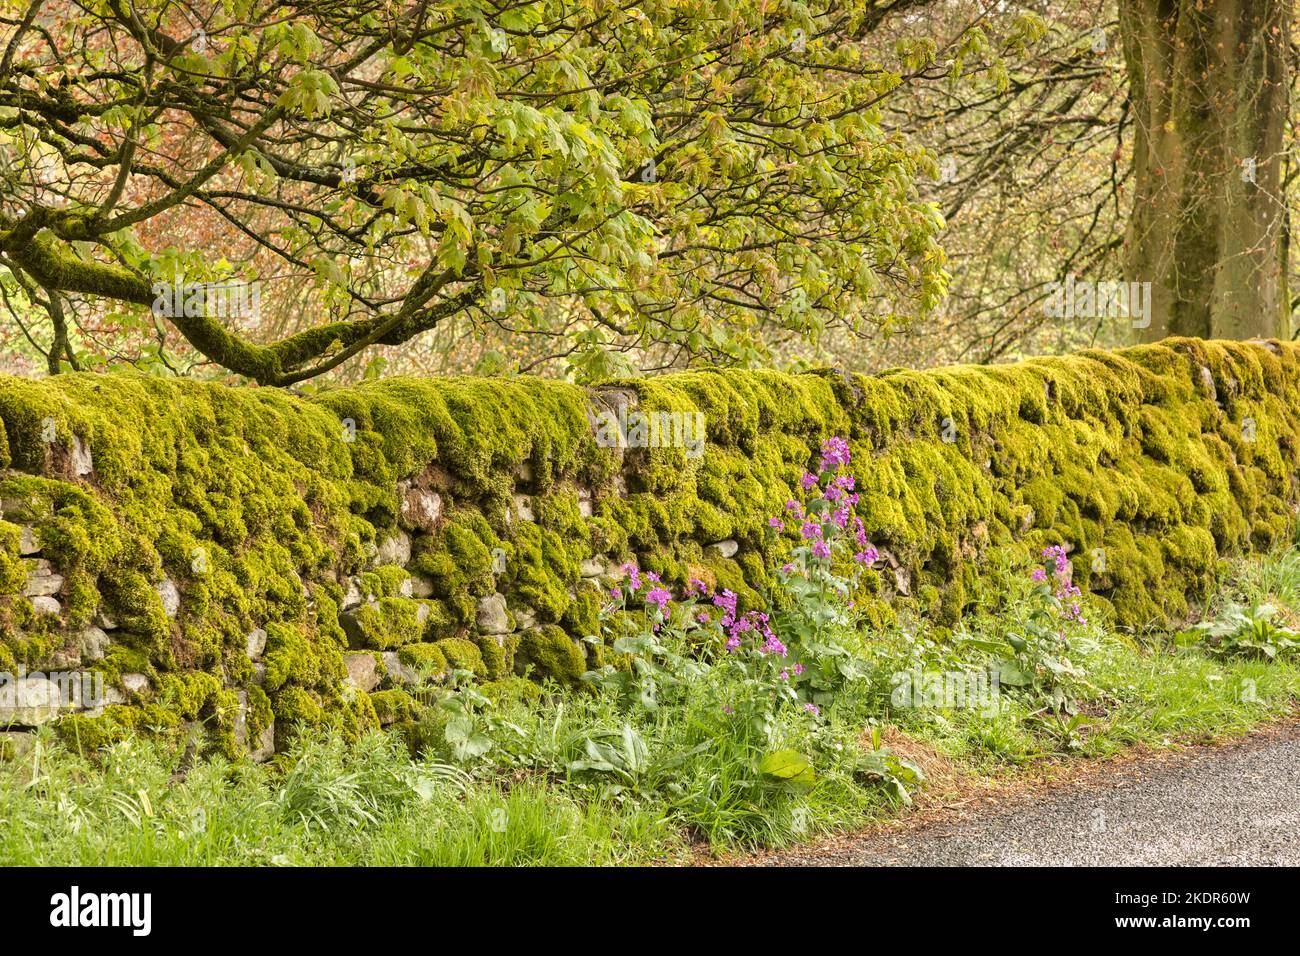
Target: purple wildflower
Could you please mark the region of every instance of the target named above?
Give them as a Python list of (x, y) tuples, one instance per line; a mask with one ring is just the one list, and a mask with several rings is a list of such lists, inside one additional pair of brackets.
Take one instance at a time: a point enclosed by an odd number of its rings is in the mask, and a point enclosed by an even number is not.
[(832, 471), (839, 466), (847, 466), (850, 462), (850, 452), (847, 441), (843, 437), (836, 436), (826, 439), (822, 444), (821, 468), (823, 472)]
[(652, 604), (657, 605), (662, 613), (666, 612), (667, 605), (672, 598), (671, 592), (661, 586), (657, 586), (646, 593), (644, 599), (647, 605)]

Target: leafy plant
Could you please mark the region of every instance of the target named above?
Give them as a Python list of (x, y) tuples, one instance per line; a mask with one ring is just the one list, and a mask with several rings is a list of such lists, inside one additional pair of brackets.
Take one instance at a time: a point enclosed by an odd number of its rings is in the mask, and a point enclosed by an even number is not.
[(459, 670), (452, 673), (452, 689), (438, 700), (438, 707), (446, 717), (443, 729), (443, 737), (454, 759), (460, 763), (467, 763), (485, 755), (493, 749), (503, 730), (522, 736), (522, 730), (516, 725), (499, 717), (492, 710), (493, 702), (472, 685), (473, 674)]
[(923, 784), (925, 779), (922, 769), (912, 761), (897, 755), (889, 748), (882, 746), (880, 728), (872, 729), (872, 749), (861, 754), (857, 759), (855, 772), (870, 782), (882, 786), (896, 800), (907, 807), (912, 804), (911, 791)]
[(1290, 653), (1300, 646), (1300, 632), (1273, 622), (1279, 611), (1274, 605), (1257, 602), (1248, 608), (1237, 604), (1229, 604), (1217, 619), (1196, 624), (1183, 634), (1208, 639), (1211, 649), (1220, 656), (1229, 657), (1235, 656), (1273, 660)]

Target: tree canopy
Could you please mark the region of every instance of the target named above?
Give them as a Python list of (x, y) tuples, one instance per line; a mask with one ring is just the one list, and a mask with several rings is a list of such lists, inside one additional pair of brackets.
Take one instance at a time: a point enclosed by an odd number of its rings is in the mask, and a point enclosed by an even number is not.
[[(852, 2), (392, 2), (334, 3), (0, 0), (0, 315), (0, 349), (38, 355), (48, 370), (128, 364), (160, 371), (231, 374), (274, 386), (378, 372), (387, 361), (414, 371), (545, 372), (586, 380), (697, 363), (792, 366), (812, 362), (858, 367), (1016, 358), (1026, 353), (1133, 340), (1131, 322), (1109, 314), (1054, 318), (1043, 304), (1064, 279), (1151, 281), (1157, 319), (1142, 334), (1288, 334), (1300, 287), (1287, 209), (1295, 201), (1296, 29), (1291, 0), (1158, 4), (1137, 0), (859, 0)], [(255, 315), (192, 302), (183, 291), (231, 282), (255, 285)], [(1160, 49), (1183, 51), (1164, 76)]]
[[(882, 100), (946, 55), (941, 71), (960, 76), (964, 57), (984, 54), (989, 40), (977, 24), (959, 31), (947, 52), (925, 37), (896, 41), (892, 67), (874, 54), (869, 40), (886, 15), (917, 1), (787, 4), (670, 0), (632, 5), (609, 2), (284, 3), (245, 0), (200, 4), (154, 0), (51, 4), (3, 3), (11, 34), (0, 59), (0, 131), (7, 153), (0, 227), (0, 261), (55, 323), (51, 369), (75, 360), (62, 301), (72, 294), (153, 311), (146, 320), (171, 326), (205, 359), (263, 384), (289, 385), (330, 370), (375, 344), (398, 344), (463, 314), (555, 341), (548, 348), (601, 371), (612, 355), (601, 343), (628, 337), (723, 361), (761, 356), (774, 333), (814, 337), (833, 324), (890, 326), (902, 314), (933, 307), (945, 294), (940, 213), (914, 186), (933, 166), (933, 153), (883, 121)], [(259, 280), (263, 302), (285, 292), (307, 311), (300, 328), (255, 336), (204, 309), (159, 316), (157, 283)], [(1034, 39), (1039, 21), (1026, 14), (1002, 39), (1009, 50)]]

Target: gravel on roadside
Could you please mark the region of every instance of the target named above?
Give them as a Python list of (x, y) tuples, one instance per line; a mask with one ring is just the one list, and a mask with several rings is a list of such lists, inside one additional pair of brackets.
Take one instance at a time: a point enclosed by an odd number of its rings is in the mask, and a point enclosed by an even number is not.
[(941, 819), (917, 827), (885, 828), (862, 837), (843, 837), (825, 845), (767, 854), (755, 863), (774, 866), (1085, 866), (1300, 865), (1300, 724), (1291, 724), (1229, 746), (1196, 747), (1169, 759), (1132, 761), (1084, 781), (1009, 796), (1006, 802), (948, 822)]

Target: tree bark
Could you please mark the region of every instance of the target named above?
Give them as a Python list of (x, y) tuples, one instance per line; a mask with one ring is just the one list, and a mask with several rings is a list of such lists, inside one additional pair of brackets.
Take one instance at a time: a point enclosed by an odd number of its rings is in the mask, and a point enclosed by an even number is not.
[(1126, 280), (1151, 283), (1151, 321), (1138, 335), (1148, 342), (1172, 335), (1229, 338), (1290, 337), (1290, 310), (1283, 256), (1285, 202), (1281, 188), (1283, 133), (1289, 111), (1291, 0), (1120, 0), (1120, 27), (1135, 122), (1135, 197), (1126, 238)]

